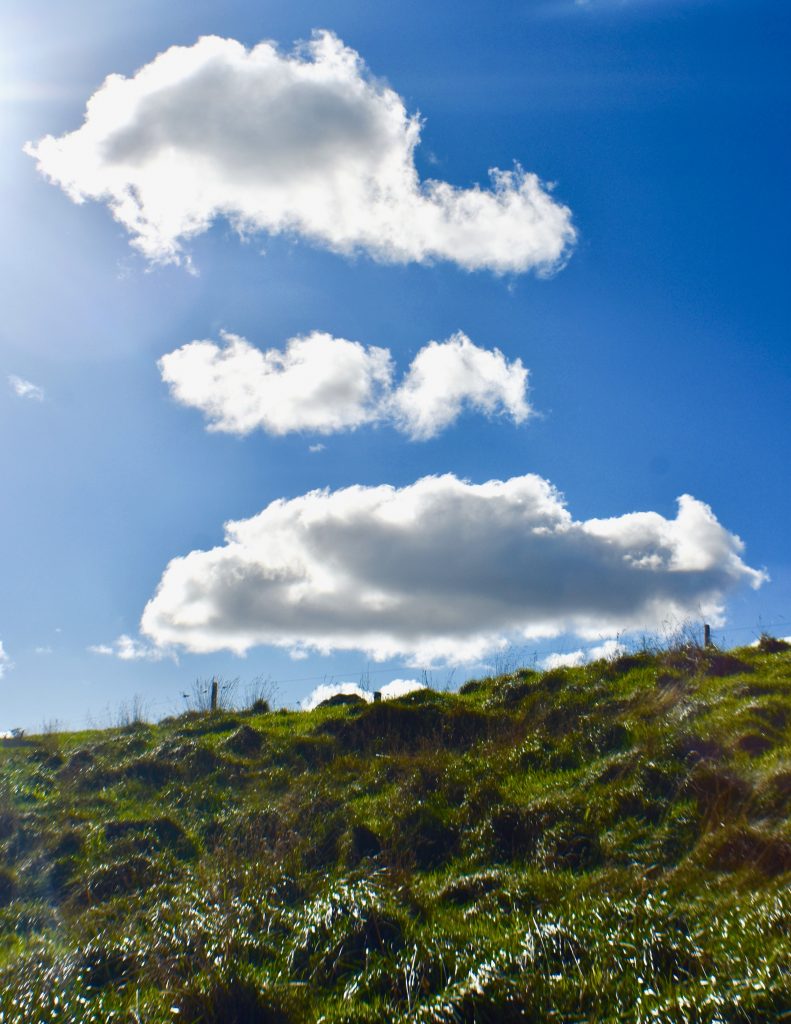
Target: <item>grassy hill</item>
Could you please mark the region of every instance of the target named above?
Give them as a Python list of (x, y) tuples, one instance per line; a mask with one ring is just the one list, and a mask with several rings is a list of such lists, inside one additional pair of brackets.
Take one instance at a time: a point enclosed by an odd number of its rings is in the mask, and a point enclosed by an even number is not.
[(48, 1022), (175, 1022), (215, 1024), (406, 1022), (791, 1022), (791, 647), (767, 640), (759, 647), (724, 653), (690, 647), (541, 673), (527, 671), (465, 684), (459, 694), (424, 691), (392, 702), (291, 711), (191, 713), (153, 725), (18, 739), (0, 746), (0, 1024)]

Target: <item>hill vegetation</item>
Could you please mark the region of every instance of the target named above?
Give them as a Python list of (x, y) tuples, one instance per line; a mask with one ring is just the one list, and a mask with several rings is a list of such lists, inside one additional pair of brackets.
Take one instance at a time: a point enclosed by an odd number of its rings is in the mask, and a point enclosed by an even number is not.
[(423, 691), (386, 703), (329, 706), (306, 712), (251, 710), (190, 713), (155, 724), (136, 722), (119, 729), (19, 738), (0, 747), (0, 1024), (178, 1022), (185, 1024), (357, 1024), (389, 1022), (729, 1022), (791, 1021), (791, 827), (791, 647), (765, 638), (759, 647), (725, 653), (691, 646), (543, 673), (528, 671), (466, 683), (458, 694)]

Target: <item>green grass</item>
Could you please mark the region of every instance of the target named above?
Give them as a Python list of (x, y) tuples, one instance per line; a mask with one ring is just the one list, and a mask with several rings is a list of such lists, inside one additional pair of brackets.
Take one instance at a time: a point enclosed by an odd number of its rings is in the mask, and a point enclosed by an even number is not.
[(384, 704), (316, 709), (312, 712), (220, 711), (110, 730), (29, 737), (0, 746), (0, 1024), (99, 1022), (218, 1024), (409, 1022), (732, 1022), (791, 1021), (791, 650), (742, 649), (727, 655), (688, 647), (540, 674), (529, 670), (466, 684), (458, 694), (425, 692)]

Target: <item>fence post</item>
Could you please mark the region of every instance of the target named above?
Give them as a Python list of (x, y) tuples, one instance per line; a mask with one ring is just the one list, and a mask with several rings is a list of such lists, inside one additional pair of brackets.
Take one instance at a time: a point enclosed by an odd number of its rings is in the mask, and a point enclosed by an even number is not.
[(712, 646), (710, 625), (708, 623), (704, 623), (704, 647), (708, 648)]
[(212, 681), (211, 690), (211, 702), (210, 706), (212, 711), (216, 711), (218, 702), (218, 681), (215, 676)]

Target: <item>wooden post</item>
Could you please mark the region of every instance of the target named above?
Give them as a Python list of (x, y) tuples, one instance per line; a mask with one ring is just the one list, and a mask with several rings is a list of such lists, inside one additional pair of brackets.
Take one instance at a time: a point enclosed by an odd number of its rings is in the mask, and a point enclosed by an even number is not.
[(704, 623), (704, 647), (708, 648), (712, 646), (710, 625), (708, 623)]
[(212, 711), (216, 711), (218, 702), (218, 681), (216, 677), (212, 679), (211, 692), (211, 702), (210, 706)]
[(374, 702), (380, 702), (382, 698), (382, 696), (381, 691), (374, 691), (373, 698)]

